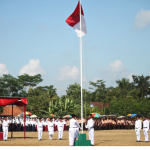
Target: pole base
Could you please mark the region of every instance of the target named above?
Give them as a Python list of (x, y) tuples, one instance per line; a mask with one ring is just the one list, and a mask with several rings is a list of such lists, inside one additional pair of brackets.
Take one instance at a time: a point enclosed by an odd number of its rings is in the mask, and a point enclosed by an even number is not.
[(78, 134), (78, 140), (75, 141), (75, 146), (91, 146), (91, 140), (86, 140), (86, 134)]

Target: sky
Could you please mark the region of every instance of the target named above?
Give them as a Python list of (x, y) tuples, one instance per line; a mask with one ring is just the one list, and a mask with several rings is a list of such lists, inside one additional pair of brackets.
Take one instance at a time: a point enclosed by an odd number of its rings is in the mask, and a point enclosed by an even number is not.
[[(59, 96), (67, 94), (65, 91), (70, 84), (80, 83), (80, 64), (79, 39), (73, 28), (67, 25), (65, 21), (72, 13), (77, 6), (78, 0), (12, 0), (0, 0), (0, 77), (4, 74), (10, 74), (15, 77), (26, 73), (30, 75), (41, 74), (44, 81), (37, 86), (45, 86), (54, 85), (54, 88), (57, 88), (57, 92)], [(90, 89), (89, 81), (95, 82), (98, 80), (104, 80), (107, 87), (112, 86), (117, 86), (116, 81), (124, 77), (132, 81), (132, 75), (142, 75), (146, 76), (150, 75), (150, 0), (106, 0), (82, 0), (81, 2), (83, 8), (87, 31), (87, 34), (83, 36), (82, 40), (83, 44), (83, 88)]]

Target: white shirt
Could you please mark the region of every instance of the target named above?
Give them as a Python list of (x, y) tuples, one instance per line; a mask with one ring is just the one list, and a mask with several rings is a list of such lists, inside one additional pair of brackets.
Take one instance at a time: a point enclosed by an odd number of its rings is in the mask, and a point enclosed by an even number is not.
[(92, 118), (88, 120), (86, 127), (87, 128), (90, 130), (92, 128), (94, 128), (94, 122)]
[(139, 119), (140, 120), (136, 120), (135, 123), (135, 130), (139, 129), (140, 131), (141, 129), (141, 120)]
[(77, 121), (77, 119), (76, 121), (73, 117), (71, 120), (70, 118), (69, 124), (70, 128), (75, 128), (80, 127)]
[(59, 120), (57, 123), (58, 128), (59, 127), (63, 127), (64, 125), (62, 121), (60, 122)]
[(48, 127), (54, 127), (54, 123), (52, 122), (48, 122)]
[(143, 121), (143, 129), (145, 129), (149, 130), (149, 121), (146, 119), (147, 120)]
[(16, 123), (19, 124), (20, 124), (20, 123), (19, 119), (16, 119)]
[(15, 119), (14, 120), (13, 118), (12, 123), (15, 123)]
[(3, 123), (3, 127), (8, 127), (8, 121), (5, 121), (4, 119)]
[(43, 123), (42, 122), (38, 122), (37, 127), (38, 128), (43, 128)]

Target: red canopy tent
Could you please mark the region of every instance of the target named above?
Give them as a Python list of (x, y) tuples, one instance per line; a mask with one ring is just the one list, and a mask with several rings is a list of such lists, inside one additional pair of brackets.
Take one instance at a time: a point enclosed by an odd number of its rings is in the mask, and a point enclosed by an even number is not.
[[(12, 120), (13, 118), (13, 104), (14, 104), (20, 107), (23, 106), (24, 106), (24, 140), (25, 138), (25, 128), (26, 116), (26, 112), (25, 114), (26, 110), (26, 105), (28, 104), (27, 99), (28, 98), (20, 98), (6, 97), (0, 97), (0, 106), (12, 105)], [(13, 134), (13, 128), (11, 128), (11, 138)], [(11, 125), (13, 125), (12, 123)]]

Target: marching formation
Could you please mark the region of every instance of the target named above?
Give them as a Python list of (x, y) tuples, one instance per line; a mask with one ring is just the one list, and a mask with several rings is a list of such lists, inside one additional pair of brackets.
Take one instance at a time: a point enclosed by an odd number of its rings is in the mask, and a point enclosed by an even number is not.
[[(75, 144), (75, 141), (78, 137), (79, 132), (81, 129), (81, 118), (76, 117), (73, 113), (71, 120), (70, 118), (64, 119), (60, 117), (61, 118), (42, 118), (28, 119), (27, 117), (25, 124), (25, 129), (24, 126), (24, 119), (22, 118), (4, 118), (0, 119), (0, 132), (3, 131), (3, 139), (7, 141), (8, 134), (11, 130), (17, 132), (24, 131), (24, 128), (26, 132), (38, 132), (38, 140), (42, 140), (42, 133), (43, 131), (47, 131), (49, 136), (49, 140), (52, 140), (52, 136), (54, 135), (54, 131), (58, 131), (58, 140), (61, 140), (63, 137), (63, 131), (69, 131), (69, 145), (72, 146)], [(107, 117), (101, 118), (93, 118), (91, 113), (88, 118), (88, 119), (83, 118), (83, 130), (88, 130), (89, 134), (89, 138), (91, 141), (91, 145), (94, 145), (94, 130), (106, 130), (131, 129), (135, 129), (136, 134), (138, 143), (140, 140), (140, 132), (142, 128), (145, 136), (145, 142), (148, 142), (149, 138), (148, 136), (148, 132), (150, 127), (150, 118), (144, 117), (144, 119), (141, 119), (138, 115), (135, 119), (129, 118), (120, 118), (122, 119), (116, 118)]]

